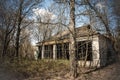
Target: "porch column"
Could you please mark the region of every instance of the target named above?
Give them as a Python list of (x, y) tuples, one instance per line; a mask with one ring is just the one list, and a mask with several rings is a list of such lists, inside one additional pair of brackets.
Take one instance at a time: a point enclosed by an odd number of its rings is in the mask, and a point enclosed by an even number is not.
[(42, 45), (42, 57), (40, 58), (44, 59), (44, 45)]
[(58, 58), (56, 57), (57, 55), (57, 48), (55, 43), (53, 46), (53, 58), (54, 60)]

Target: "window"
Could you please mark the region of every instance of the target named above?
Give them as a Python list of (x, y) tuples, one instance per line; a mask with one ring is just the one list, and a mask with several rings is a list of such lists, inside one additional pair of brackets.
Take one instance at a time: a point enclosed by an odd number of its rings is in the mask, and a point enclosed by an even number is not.
[(79, 41), (81, 42), (77, 42), (76, 45), (77, 50), (76, 51), (77, 55), (76, 55), (78, 60), (83, 60), (92, 61), (92, 41)]
[(45, 49), (44, 53), (44, 57), (47, 58), (51, 58), (52, 60), (53, 56), (53, 45), (45, 45), (44, 48)]
[(57, 59), (69, 59), (69, 43), (63, 43), (61, 44), (57, 44)]
[(57, 44), (57, 59), (62, 59), (62, 44)]

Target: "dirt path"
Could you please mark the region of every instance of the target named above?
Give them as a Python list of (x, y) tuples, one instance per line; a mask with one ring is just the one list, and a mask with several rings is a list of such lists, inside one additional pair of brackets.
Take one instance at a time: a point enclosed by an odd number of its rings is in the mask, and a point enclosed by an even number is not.
[(23, 80), (21, 76), (16, 73), (15, 73), (10, 70), (5, 69), (5, 68), (0, 66), (0, 80)]
[(110, 65), (109, 64), (106, 68), (105, 66), (104, 68), (97, 71), (93, 72), (87, 75), (89, 76), (87, 78), (90, 80), (120, 80), (120, 62), (115, 62), (117, 63), (114, 63)]
[(0, 67), (0, 80), (18, 80), (14, 74), (15, 73), (9, 72), (11, 71), (6, 70), (2, 67)]

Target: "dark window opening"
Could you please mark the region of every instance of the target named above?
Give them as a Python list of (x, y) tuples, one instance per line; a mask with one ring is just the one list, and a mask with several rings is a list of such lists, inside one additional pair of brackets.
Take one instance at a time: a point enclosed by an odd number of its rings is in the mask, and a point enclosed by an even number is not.
[(63, 48), (64, 46), (63, 50), (64, 58), (65, 59), (69, 60), (69, 43), (64, 43), (64, 44)]
[(62, 59), (62, 44), (57, 44), (57, 59)]
[(76, 55), (78, 60), (83, 60), (92, 61), (92, 42), (90, 41), (79, 41), (81, 42), (77, 42), (76, 45), (77, 50), (76, 51), (77, 55)]
[(38, 49), (39, 50), (38, 53), (38, 58), (41, 59), (42, 53), (42, 46), (39, 46)]
[(111, 50), (107, 50), (107, 61), (109, 62), (112, 58), (112, 51)]
[(53, 57), (53, 45), (45, 45), (44, 48), (44, 57), (50, 59), (48, 58), (52, 59)]
[(57, 46), (57, 59), (69, 59), (69, 43), (64, 43), (63, 44), (59, 44), (55, 45)]

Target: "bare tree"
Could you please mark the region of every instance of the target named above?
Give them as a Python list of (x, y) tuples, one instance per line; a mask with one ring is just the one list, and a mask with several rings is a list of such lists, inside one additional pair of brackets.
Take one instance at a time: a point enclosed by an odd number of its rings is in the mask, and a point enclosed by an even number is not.
[(0, 4), (0, 10), (3, 12), (0, 13), (1, 17), (0, 15), (1, 23), (1, 28), (3, 31), (4, 35), (0, 35), (3, 36), (3, 42), (2, 55), (3, 57), (7, 54), (7, 50), (10, 42), (13, 37), (15, 27), (16, 23), (16, 17), (14, 15), (16, 14), (14, 13), (12, 8), (8, 9), (8, 7), (12, 6), (11, 5), (7, 5), (9, 1), (2, 1), (0, 2), (1, 6)]
[[(33, 15), (35, 15), (36, 19), (33, 25), (34, 26), (36, 27), (32, 27), (31, 25), (32, 33), (32, 39), (33, 37), (35, 41), (38, 42), (43, 41), (48, 39), (52, 36), (53, 32), (54, 28), (55, 30), (55, 25), (51, 23), (55, 23), (53, 22), (55, 18), (51, 11), (49, 10), (51, 9), (39, 9), (38, 7), (37, 11), (39, 11), (36, 16), (36, 14), (33, 13)], [(43, 14), (44, 13), (39, 13), (40, 11), (38, 10), (42, 10), (46, 12)], [(52, 8), (51, 10), (53, 10)]]
[[(21, 31), (25, 29), (31, 22), (31, 21), (28, 22), (29, 17), (31, 13), (32, 9), (38, 6), (40, 6), (40, 4), (42, 0), (10, 0), (12, 1), (6, 0), (2, 0), (0, 3), (1, 4), (0, 7), (1, 12), (0, 13), (1, 16), (0, 17), (1, 23), (0, 23), (2, 30), (3, 28), (4, 36), (3, 34), (4, 38), (3, 43), (2, 56), (5, 56), (7, 52), (7, 50), (9, 43), (10, 43), (10, 47), (12, 45), (14, 45), (15, 48), (15, 54), (17, 58), (19, 55), (19, 50), (21, 38), (20, 39), (21, 35)], [(14, 41), (10, 41), (14, 39), (12, 38), (16, 38), (15, 43), (16, 44), (10, 42), (12, 42)]]
[[(26, 27), (21, 25), (23, 24), (21, 23), (25, 23), (23, 22), (24, 20), (29, 14), (33, 7), (34, 7), (39, 4), (40, 4), (41, 0), (36, 1), (32, 0), (18, 0), (16, 3), (17, 6), (18, 4), (17, 8), (18, 7), (16, 11), (17, 11), (17, 23), (16, 27), (17, 25), (16, 39), (16, 48), (15, 46), (16, 52), (16, 57), (20, 56), (19, 55), (19, 51), (20, 37), (22, 27)], [(16, 6), (15, 5), (15, 7), (16, 7)]]
[(30, 30), (27, 28), (29, 27), (25, 28), (26, 29), (22, 30), (20, 38), (20, 54), (19, 55), (23, 58), (31, 58), (32, 60), (33, 57), (34, 49), (31, 43), (30, 36)]
[(76, 37), (75, 24), (75, 0), (70, 0), (70, 21), (69, 26), (71, 31), (70, 38), (70, 48), (71, 46), (70, 50), (71, 48), (70, 53), (70, 57), (71, 71), (71, 76), (75, 77), (73, 78), (77, 77), (77, 65), (76, 52)]

